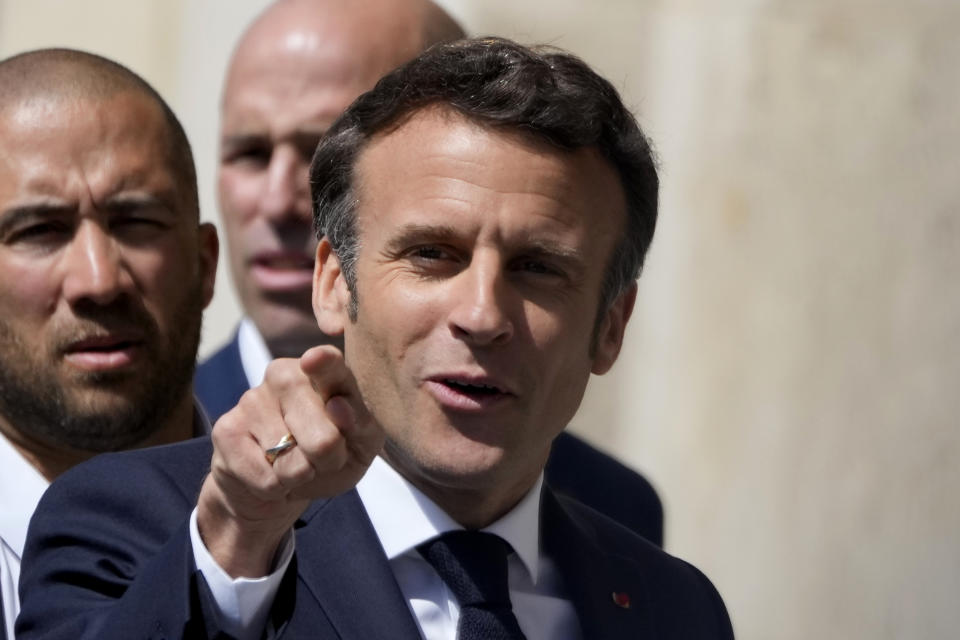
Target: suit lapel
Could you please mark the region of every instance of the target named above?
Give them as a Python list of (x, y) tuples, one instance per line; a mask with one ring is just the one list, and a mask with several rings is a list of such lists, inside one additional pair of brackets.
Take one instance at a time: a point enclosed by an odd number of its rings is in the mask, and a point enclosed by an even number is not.
[(420, 640), (420, 633), (406, 600), (402, 594), (377, 536), (356, 492), (351, 491), (328, 501), (314, 504), (304, 515), (303, 526), (298, 529), (296, 542), (299, 578), (317, 601), (339, 636), (346, 640), (377, 638)]
[[(655, 631), (640, 570), (633, 562), (614, 555), (600, 546), (587, 521), (577, 518), (565, 508), (552, 491), (548, 488), (543, 492), (541, 519), (544, 551), (556, 564), (564, 580), (568, 594), (577, 612), (584, 638), (601, 638), (605, 639), (655, 637)], [(625, 608), (625, 597), (630, 604)]]
[(250, 388), (243, 366), (239, 348), (239, 334), (237, 330), (230, 342), (210, 357), (197, 366), (194, 379), (194, 391), (210, 418), (211, 423), (215, 423), (219, 417), (234, 407), (238, 402), (243, 393)]

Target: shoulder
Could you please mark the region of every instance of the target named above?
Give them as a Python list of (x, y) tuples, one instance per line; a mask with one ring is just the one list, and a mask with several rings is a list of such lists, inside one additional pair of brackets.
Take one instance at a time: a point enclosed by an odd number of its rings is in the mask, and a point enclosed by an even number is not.
[[(163, 620), (180, 620), (190, 608), (195, 589), (194, 568), (187, 523), (209, 465), (212, 449), (208, 436), (166, 446), (101, 455), (71, 469), (54, 482), (43, 497), (31, 522), (24, 552), (20, 589), (23, 601), (18, 630), (26, 637), (95, 638), (125, 638), (149, 636), (131, 630), (140, 627), (160, 630)], [(170, 622), (168, 628), (177, 628), (184, 622)]]
[(662, 505), (655, 489), (641, 474), (575, 436), (564, 431), (555, 439), (546, 468), (546, 480), (552, 488), (585, 504), (617, 521), (658, 545), (662, 545), (663, 516)]
[(121, 512), (133, 505), (157, 512), (167, 509), (180, 510), (184, 504), (194, 505), (200, 486), (209, 469), (212, 447), (209, 437), (200, 437), (175, 444), (100, 455), (69, 470), (52, 483), (42, 498), (35, 518), (41, 519), (48, 513), (55, 517), (64, 511), (75, 512), (95, 504), (100, 514), (111, 505), (116, 505)]
[(206, 368), (217, 364), (228, 363), (240, 363), (239, 346), (239, 336), (236, 330), (229, 341), (215, 351), (198, 365), (198, 368)]
[(213, 423), (222, 415), (234, 407), (249, 386), (240, 355), (238, 337), (236, 333), (229, 342), (197, 366), (194, 379), (194, 392)]
[[(573, 531), (563, 542), (562, 554), (574, 553), (582, 556), (581, 562), (595, 575), (600, 576), (617, 591), (622, 589), (638, 600), (636, 606), (649, 612), (653, 627), (659, 630), (662, 637), (733, 638), (728, 614), (719, 593), (709, 579), (692, 564), (674, 556), (610, 518), (579, 502), (561, 495), (555, 495), (544, 502), (546, 510), (559, 507), (559, 516), (553, 521)], [(549, 500), (555, 500), (554, 507), (547, 507)]]
[(240, 355), (238, 334), (235, 332), (231, 340), (225, 344), (207, 358), (198, 364), (196, 372), (196, 376), (198, 380), (225, 371), (240, 370), (242, 373), (242, 363)]

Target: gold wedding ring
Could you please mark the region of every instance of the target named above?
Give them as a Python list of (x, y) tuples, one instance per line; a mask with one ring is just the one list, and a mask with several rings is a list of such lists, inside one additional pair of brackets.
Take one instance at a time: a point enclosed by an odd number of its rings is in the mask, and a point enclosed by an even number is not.
[(272, 465), (280, 454), (293, 447), (297, 444), (296, 440), (292, 434), (287, 433), (272, 447), (265, 450), (264, 454), (268, 463)]

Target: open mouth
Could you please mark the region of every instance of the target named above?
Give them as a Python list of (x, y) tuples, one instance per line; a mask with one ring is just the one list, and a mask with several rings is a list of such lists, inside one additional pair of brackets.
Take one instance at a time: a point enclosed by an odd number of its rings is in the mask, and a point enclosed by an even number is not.
[(262, 257), (255, 260), (255, 264), (262, 267), (278, 270), (313, 270), (314, 266), (314, 260), (308, 256), (302, 255), (288, 255), (266, 257)]
[(120, 341), (102, 344), (76, 345), (71, 348), (69, 352), (83, 352), (106, 353), (128, 349), (140, 344), (131, 340), (122, 340)]
[(480, 376), (449, 376), (439, 375), (427, 381), (427, 386), (440, 406), (450, 410), (472, 412), (492, 410), (515, 398), (516, 394), (509, 388), (494, 380)]
[(68, 345), (65, 350), (68, 353), (107, 353), (124, 350), (136, 347), (141, 345), (142, 341), (133, 336), (104, 335), (100, 336), (90, 337), (75, 341)]
[(459, 393), (474, 396), (495, 396), (505, 393), (501, 388), (492, 385), (473, 383), (469, 383), (452, 379), (443, 379), (441, 382), (449, 388)]
[(257, 287), (265, 291), (286, 292), (294, 291), (299, 294), (310, 289), (312, 285), (314, 265), (314, 257), (310, 254), (299, 251), (276, 251), (274, 252), (262, 252), (250, 261), (250, 274)]

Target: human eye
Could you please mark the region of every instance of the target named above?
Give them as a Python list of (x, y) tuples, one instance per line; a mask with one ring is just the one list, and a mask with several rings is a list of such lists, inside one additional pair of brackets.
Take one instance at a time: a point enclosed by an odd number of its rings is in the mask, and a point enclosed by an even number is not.
[(5, 244), (51, 244), (69, 236), (70, 229), (67, 224), (57, 221), (47, 221), (27, 224), (10, 230), (5, 234), (3, 239)]
[(520, 271), (527, 273), (538, 275), (560, 275), (560, 271), (545, 261), (540, 259), (522, 259), (516, 263), (515, 268)]
[(409, 272), (421, 277), (430, 279), (447, 277), (456, 274), (461, 268), (462, 260), (460, 255), (454, 248), (439, 244), (423, 244), (411, 247), (402, 253), (402, 260)]
[(510, 265), (510, 270), (518, 276), (540, 280), (562, 280), (567, 278), (567, 272), (561, 260), (556, 259), (552, 259), (548, 256), (538, 255), (530, 255), (528, 256), (520, 256), (514, 259)]
[(438, 246), (428, 246), (414, 247), (410, 250), (409, 255), (411, 259), (426, 261), (438, 261), (452, 258), (450, 252)]
[(167, 221), (160, 219), (159, 216), (153, 216), (147, 213), (135, 214), (121, 216), (117, 217), (111, 221), (111, 228), (120, 230), (141, 228), (146, 229), (163, 229), (169, 226)]
[(253, 167), (265, 167), (269, 164), (273, 151), (272, 145), (267, 141), (257, 138), (246, 138), (224, 143), (223, 154), (221, 160), (223, 164)]
[(110, 210), (109, 226), (113, 234), (130, 242), (135, 242), (152, 238), (170, 227), (172, 214), (162, 203), (151, 198), (145, 200), (121, 201), (111, 203)]
[(70, 221), (54, 213), (42, 211), (38, 212), (31, 209), (15, 211), (0, 221), (0, 241), (5, 245), (13, 247), (38, 248), (52, 248), (67, 241), (72, 233), (72, 225)]

